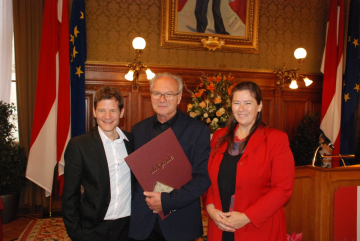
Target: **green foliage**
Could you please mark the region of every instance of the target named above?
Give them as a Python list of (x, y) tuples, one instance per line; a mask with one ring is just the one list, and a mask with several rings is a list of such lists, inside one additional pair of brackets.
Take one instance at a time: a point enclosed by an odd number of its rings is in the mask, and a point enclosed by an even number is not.
[[(295, 166), (311, 165), (312, 163), (313, 156), (316, 150), (319, 145), (319, 135), (320, 121), (320, 117), (318, 113), (313, 114), (308, 112), (302, 119), (296, 130), (296, 133), (293, 139), (290, 143), (290, 147), (294, 156), (295, 162)], [(322, 166), (322, 159), (320, 154), (318, 152), (315, 164), (317, 166)]]
[(14, 114), (16, 110), (16, 108), (13, 103), (9, 104), (2, 101), (0, 101), (0, 195), (15, 194), (20, 192), (26, 181), (25, 174), (27, 160), (24, 151), (22, 147), (15, 143), (13, 135), (13, 131), (15, 130), (15, 126), (12, 122), (15, 118), (11, 115)]
[(12, 122), (15, 118), (16, 117), (12, 117), (12, 114), (14, 114), (16, 110), (16, 108), (13, 103), (9, 104), (5, 103), (2, 101), (0, 101), (0, 136), (1, 144), (7, 144), (12, 143), (14, 139), (12, 135), (12, 130), (16, 128)]

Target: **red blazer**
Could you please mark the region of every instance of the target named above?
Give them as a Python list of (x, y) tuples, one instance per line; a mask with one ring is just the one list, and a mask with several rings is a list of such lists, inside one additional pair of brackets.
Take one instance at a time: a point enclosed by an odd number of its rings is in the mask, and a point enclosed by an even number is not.
[[(294, 177), (295, 172), (293, 155), (290, 149), (287, 135), (283, 132), (269, 127), (259, 127), (252, 136), (249, 141), (242, 156), (237, 165), (236, 185), (234, 209), (236, 211), (245, 213), (251, 222), (242, 228), (235, 230), (235, 241), (251, 241), (255, 240), (270, 241), (275, 241), (286, 240), (286, 225), (283, 205), (289, 200), (293, 189)], [(209, 159), (208, 168), (211, 185), (204, 197), (204, 206), (213, 203), (217, 209), (222, 210), (218, 184), (218, 175), (220, 164), (227, 147), (225, 142), (216, 152), (212, 151)], [(209, 218), (208, 237), (209, 241), (218, 241), (222, 239), (222, 232)], [(217, 139), (226, 133), (226, 127), (214, 133), (211, 143), (211, 147), (213, 151)]]

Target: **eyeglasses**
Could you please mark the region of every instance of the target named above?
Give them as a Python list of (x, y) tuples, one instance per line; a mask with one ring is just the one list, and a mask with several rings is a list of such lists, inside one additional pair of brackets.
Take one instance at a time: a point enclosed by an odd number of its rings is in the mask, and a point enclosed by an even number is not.
[(156, 100), (158, 100), (162, 97), (160, 96), (165, 96), (163, 97), (167, 100), (173, 100), (175, 96), (180, 94), (180, 92), (175, 94), (171, 93), (167, 93), (163, 94), (159, 92), (151, 92), (151, 97)]

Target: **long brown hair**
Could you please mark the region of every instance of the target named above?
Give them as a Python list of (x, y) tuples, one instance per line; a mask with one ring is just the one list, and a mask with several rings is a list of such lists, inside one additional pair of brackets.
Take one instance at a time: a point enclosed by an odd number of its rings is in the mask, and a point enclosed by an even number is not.
[[(228, 143), (227, 151), (231, 151), (234, 146), (234, 141), (235, 129), (238, 123), (235, 118), (233, 114), (232, 114), (227, 123), (226, 126), (228, 129), (224, 136), (218, 139), (214, 151), (215, 151), (226, 142)], [(231, 98), (231, 102), (232, 104), (234, 93), (240, 91), (246, 90), (250, 92), (251, 96), (255, 99), (258, 105), (260, 105), (262, 98), (262, 93), (260, 87), (256, 83), (249, 81), (245, 81), (238, 84), (232, 89)], [(265, 125), (262, 120), (262, 110), (257, 115), (254, 125), (251, 128), (249, 134), (245, 139), (240, 145), (239, 149), (240, 153), (242, 152), (249, 140), (252, 135), (260, 125)]]

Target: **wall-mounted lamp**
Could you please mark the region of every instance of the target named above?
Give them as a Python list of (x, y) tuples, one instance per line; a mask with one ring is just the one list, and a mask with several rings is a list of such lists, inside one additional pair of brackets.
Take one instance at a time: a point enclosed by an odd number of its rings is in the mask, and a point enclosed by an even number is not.
[(138, 80), (140, 72), (146, 69), (147, 80), (148, 79), (152, 79), (155, 75), (147, 66), (141, 63), (140, 57), (146, 45), (146, 41), (142, 38), (141, 37), (137, 37), (133, 40), (132, 44), (135, 50), (136, 56), (133, 63), (127, 65), (130, 69), (128, 73), (125, 75), (125, 79), (129, 80), (130, 81), (134, 81), (133, 83), (134, 85), (138, 85)]
[(296, 59), (298, 59), (300, 66), (297, 68), (286, 70), (285, 63), (283, 66), (281, 70), (275, 71), (274, 72), (274, 73), (277, 77), (276, 85), (281, 86), (281, 90), (284, 90), (284, 84), (289, 84), (290, 82), (289, 88), (293, 89), (297, 89), (298, 88), (297, 81), (298, 80), (302, 79), (305, 83), (306, 87), (312, 84), (314, 82), (305, 76), (298, 74), (296, 71), (301, 69), (303, 63), (307, 53), (305, 49), (303, 48), (299, 48), (295, 50), (294, 55)]

